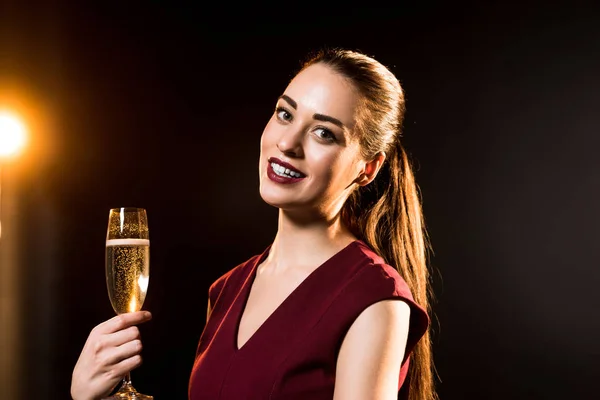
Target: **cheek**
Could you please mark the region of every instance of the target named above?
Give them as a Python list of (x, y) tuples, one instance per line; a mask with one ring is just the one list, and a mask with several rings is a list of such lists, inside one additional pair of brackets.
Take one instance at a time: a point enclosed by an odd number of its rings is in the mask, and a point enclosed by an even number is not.
[(329, 179), (332, 187), (337, 189), (341, 187), (344, 188), (350, 184), (354, 180), (356, 172), (356, 166), (349, 154), (345, 152), (336, 154), (327, 161)]
[(313, 150), (305, 152), (310, 156), (311, 159), (309, 163), (314, 166), (315, 170), (321, 178), (322, 183), (328, 186), (335, 185), (338, 178), (343, 169), (343, 167), (340, 162), (340, 155), (332, 152), (330, 148), (319, 146), (315, 146)]

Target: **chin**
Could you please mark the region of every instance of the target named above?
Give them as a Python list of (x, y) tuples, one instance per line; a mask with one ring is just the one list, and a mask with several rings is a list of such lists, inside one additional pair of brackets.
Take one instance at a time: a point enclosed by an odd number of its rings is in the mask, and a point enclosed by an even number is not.
[(261, 187), (260, 194), (263, 201), (268, 204), (276, 208), (288, 210), (302, 208), (303, 204), (299, 203), (296, 199), (292, 199), (291, 196), (279, 193), (274, 193), (270, 190), (263, 190)]
[(269, 190), (263, 190), (261, 187), (260, 194), (260, 195), (263, 201), (268, 204), (274, 207), (281, 208), (282, 208), (289, 202), (285, 200), (287, 196), (276, 195), (276, 194)]

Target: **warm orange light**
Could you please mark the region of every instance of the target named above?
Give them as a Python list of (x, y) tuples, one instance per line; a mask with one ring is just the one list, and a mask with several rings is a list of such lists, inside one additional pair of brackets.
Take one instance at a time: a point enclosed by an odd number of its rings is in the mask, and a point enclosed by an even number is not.
[(129, 312), (135, 312), (137, 309), (137, 302), (135, 296), (136, 295), (133, 295), (130, 301), (129, 306)]
[(16, 114), (6, 111), (0, 111), (0, 157), (5, 157), (17, 155), (24, 146), (26, 141), (26, 129), (25, 125), (22, 121)]

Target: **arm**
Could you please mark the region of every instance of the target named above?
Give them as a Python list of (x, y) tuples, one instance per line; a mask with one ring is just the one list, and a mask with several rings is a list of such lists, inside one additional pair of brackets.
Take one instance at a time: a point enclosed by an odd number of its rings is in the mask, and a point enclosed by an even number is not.
[(360, 399), (385, 400), (397, 399), (399, 375), (408, 335), (410, 308), (406, 302), (395, 300), (385, 300), (374, 304), (365, 309), (353, 323), (344, 339), (338, 356), (334, 396), (334, 400), (356, 400)]

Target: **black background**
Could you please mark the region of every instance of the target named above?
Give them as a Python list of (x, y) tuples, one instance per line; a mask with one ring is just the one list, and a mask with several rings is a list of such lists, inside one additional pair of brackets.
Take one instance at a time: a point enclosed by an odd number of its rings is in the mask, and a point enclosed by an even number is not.
[(104, 281), (104, 240), (109, 207), (136, 206), (148, 209), (152, 243), (151, 279), (145, 308), (152, 311), (155, 319), (142, 327), (144, 365), (133, 373), (134, 385), (158, 399), (186, 399), (188, 379), (205, 316), (208, 285), (224, 272), (267, 247), (276, 232), (277, 212), (262, 202), (258, 193), (257, 165), (260, 136), (277, 99), (308, 51), (327, 45), (362, 50), (391, 68), (407, 90), (405, 145), (414, 158), (434, 254), (431, 260), (436, 287), (434, 347), (441, 399), (596, 399), (595, 383), (600, 379), (598, 236), (600, 193), (600, 8), (592, 2), (506, 4), (501, 2), (404, 2), (375, 6), (305, 2), (281, 2), (268, 5), (218, 3), (193, 6), (161, 1), (79, 4), (4, 1), (0, 10), (0, 101), (22, 96), (38, 118), (32, 125), (30, 146), (22, 157), (4, 168), (4, 201), (19, 205), (13, 225), (17, 252), (11, 267), (18, 270), (19, 315), (20, 399), (67, 399), (71, 372), (91, 327), (113, 316)]

